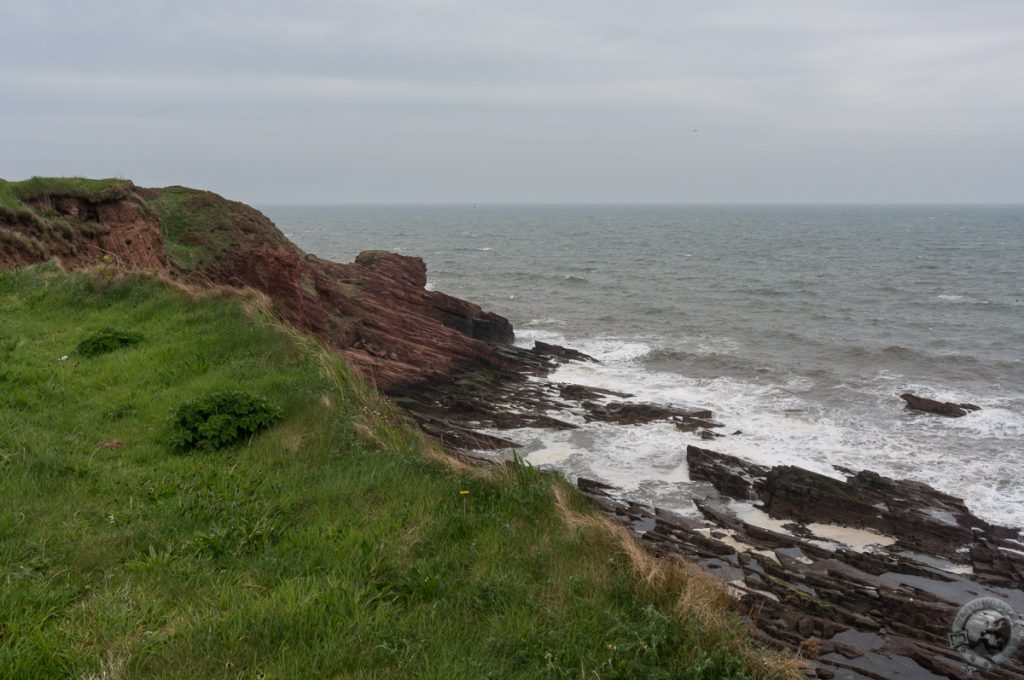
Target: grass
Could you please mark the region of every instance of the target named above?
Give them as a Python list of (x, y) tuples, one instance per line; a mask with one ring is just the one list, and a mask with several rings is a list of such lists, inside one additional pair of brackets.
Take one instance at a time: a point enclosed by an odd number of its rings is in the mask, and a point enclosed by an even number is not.
[(13, 208), (21, 207), (22, 202), (50, 194), (55, 194), (79, 197), (90, 197), (109, 190), (115, 191), (128, 188), (130, 181), (116, 178), (94, 179), (78, 177), (33, 177), (26, 180), (11, 182), (0, 180), (0, 205)]
[[(608, 526), (558, 477), (521, 465), (491, 476), (447, 462), (366, 385), (352, 378), (339, 360), (269, 319), (259, 298), (196, 296), (151, 279), (66, 274), (51, 265), (0, 273), (0, 678), (102, 677), (321, 678), (713, 678), (772, 677), (790, 666), (751, 651), (742, 629), (726, 612), (722, 590), (677, 565), (661, 566)], [(279, 424), (237, 446), (203, 455), (177, 455), (169, 442), (172, 411), (190, 398), (236, 388), (265, 398), (284, 414)], [(141, 343), (86, 360), (66, 355), (89, 333), (112, 325), (142, 334)]]
[(4, 179), (0, 179), (0, 209), (5, 209), (12, 212), (25, 207), (18, 197), (11, 183)]
[(228, 254), (236, 254), (240, 248), (248, 248), (256, 244), (270, 244), (277, 247), (295, 249), (269, 221), (255, 217), (254, 211), (245, 205), (226, 200), (208, 192), (177, 186), (146, 192), (146, 203), (158, 216), (164, 233), (166, 254), (176, 266), (189, 273), (197, 273), (209, 268), (216, 268), (229, 259)]
[(151, 197), (146, 201), (158, 214), (165, 239), (165, 250), (172, 262), (185, 271), (194, 273), (200, 266), (216, 262), (223, 248), (221, 244), (215, 242), (222, 226), (228, 223), (230, 217), (224, 204), (219, 205), (216, 210), (210, 205), (199, 211), (193, 204), (198, 192), (182, 187), (166, 187), (155, 197)]

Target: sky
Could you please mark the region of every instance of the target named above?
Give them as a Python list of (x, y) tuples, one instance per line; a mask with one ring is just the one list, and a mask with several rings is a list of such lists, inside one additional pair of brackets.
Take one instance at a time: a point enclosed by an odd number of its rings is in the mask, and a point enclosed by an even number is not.
[(19, 179), (35, 175), (117, 176), (144, 186), (189, 185), (252, 203), (1015, 203), (1024, 202), (1024, 3), (1019, 0), (680, 1), (296, 0), (290, 2), (41, 0), (0, 2), (0, 178)]

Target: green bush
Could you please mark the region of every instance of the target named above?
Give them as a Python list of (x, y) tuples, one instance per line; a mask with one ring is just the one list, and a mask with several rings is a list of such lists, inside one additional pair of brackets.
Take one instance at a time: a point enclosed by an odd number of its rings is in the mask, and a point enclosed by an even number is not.
[(269, 427), (281, 418), (280, 411), (263, 399), (241, 391), (225, 391), (213, 393), (201, 399), (188, 400), (172, 414), (173, 428), (170, 442), (176, 447), (185, 451), (200, 449), (217, 450), (253, 435)]
[(74, 353), (85, 357), (93, 357), (114, 351), (121, 348), (137, 344), (143, 340), (143, 334), (112, 328), (104, 328), (83, 339), (75, 348)]

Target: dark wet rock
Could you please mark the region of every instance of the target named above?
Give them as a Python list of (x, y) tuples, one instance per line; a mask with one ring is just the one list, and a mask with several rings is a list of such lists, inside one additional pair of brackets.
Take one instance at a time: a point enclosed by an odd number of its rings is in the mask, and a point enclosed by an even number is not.
[(586, 493), (591, 494), (597, 494), (606, 496), (610, 496), (610, 492), (621, 491), (621, 488), (598, 481), (583, 477), (579, 477), (577, 481), (577, 486)]
[(536, 353), (556, 359), (560, 361), (573, 361), (599, 363), (597, 359), (577, 350), (539, 341), (535, 341), (533, 351)]
[(795, 520), (801, 523), (819, 522), (872, 530), (895, 537), (899, 545), (908, 550), (956, 559), (964, 546), (970, 545), (978, 533), (1001, 538), (1014, 538), (1015, 531), (992, 525), (969, 512), (962, 500), (915, 481), (890, 479), (869, 471), (853, 472), (840, 468), (847, 476), (845, 482), (794, 466), (777, 466), (770, 469), (705, 449), (691, 446), (686, 451), (692, 479), (708, 481), (721, 493), (742, 500), (759, 499), (765, 512), (774, 518)]
[(632, 394), (621, 392), (574, 384), (563, 384), (559, 386), (559, 394), (563, 399), (577, 401), (595, 401), (608, 397), (629, 398), (633, 396)]
[(908, 392), (899, 396), (906, 402), (907, 408), (942, 415), (949, 417), (961, 417), (967, 415), (968, 412), (980, 410), (979, 406), (973, 404), (965, 403), (958, 404), (950, 402), (942, 402), (928, 398), (921, 397)]
[(583, 401), (582, 406), (587, 412), (584, 417), (589, 421), (611, 422), (623, 425), (645, 424), (657, 421), (673, 421), (686, 427), (692, 424), (695, 429), (701, 427), (717, 427), (721, 424), (711, 422), (712, 412), (703, 408), (688, 406), (677, 406), (644, 402), (609, 402)]
[(1024, 582), (1024, 542), (994, 539), (980, 534), (971, 546), (970, 558), (974, 573), (984, 583), (1007, 587), (1020, 587)]
[[(545, 343), (536, 343), (534, 348), (527, 349), (505, 344), (491, 344), (492, 353), (502, 366), (480, 366), (456, 374), (447, 379), (388, 389), (389, 396), (430, 433), (438, 437), (450, 430), (443, 438), (446, 448), (453, 451), (472, 449), (473, 438), (465, 433), (483, 430), (508, 430), (524, 428), (571, 429), (579, 426), (559, 415), (587, 410), (586, 405), (610, 398), (629, 398), (629, 394), (587, 386), (550, 382), (546, 377), (560, 365), (569, 361), (591, 361), (590, 357), (574, 350)], [(500, 448), (501, 439), (485, 434), (482, 449)], [(683, 419), (690, 411), (668, 407), (664, 417)], [(610, 418), (618, 411), (617, 402), (612, 402)], [(700, 410), (699, 415), (711, 416), (710, 411)]]
[(770, 468), (750, 463), (736, 457), (718, 453), (694, 446), (688, 446), (686, 455), (691, 479), (697, 481), (705, 481), (710, 483), (721, 493), (732, 498), (748, 500), (758, 499)]
[(447, 449), (472, 450), (488, 450), (513, 449), (519, 447), (516, 443), (510, 440), (482, 433), (463, 426), (449, 419), (420, 413), (417, 418), (421, 428), (425, 432), (437, 438)]
[[(615, 488), (579, 485), (589, 497), (599, 496), (606, 512), (631, 528), (655, 555), (680, 554), (727, 582), (757, 641), (801, 654), (807, 660), (809, 677), (864, 678), (969, 678), (973, 671), (948, 644), (948, 631), (960, 606), (979, 596), (997, 597), (1024, 611), (1023, 546), (1014, 540), (1015, 530), (990, 525), (968, 513), (961, 501), (922, 484), (888, 479), (867, 471), (840, 470), (849, 478), (844, 482), (796, 468), (761, 466), (691, 445), (687, 452), (691, 480), (708, 482), (726, 497), (760, 501), (767, 513), (792, 519), (780, 532), (747, 523), (716, 502), (694, 501), (704, 520), (685, 517), (660, 509), (646, 510), (616, 496)], [(814, 533), (815, 522), (845, 523), (857, 527), (884, 527), (897, 543), (862, 552), (842, 547)], [(1016, 659), (985, 675), (1002, 680), (1024, 676), (1020, 659)], [(950, 541), (966, 538), (967, 551), (948, 550)]]

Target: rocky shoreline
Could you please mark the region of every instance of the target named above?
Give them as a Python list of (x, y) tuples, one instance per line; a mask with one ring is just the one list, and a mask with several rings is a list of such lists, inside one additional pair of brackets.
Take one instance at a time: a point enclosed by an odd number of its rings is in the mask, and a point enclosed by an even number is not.
[[(993, 525), (970, 513), (963, 501), (918, 482), (890, 479), (869, 471), (837, 468), (846, 481), (791, 466), (764, 467), (692, 445), (685, 452), (691, 480), (705, 483), (692, 500), (700, 516), (696, 519), (631, 501), (621, 490), (596, 480), (577, 479), (578, 488), (609, 516), (624, 524), (656, 555), (680, 555), (726, 583), (756, 639), (767, 646), (792, 651), (806, 660), (808, 677), (860, 679), (899, 678), (969, 678), (977, 673), (949, 644), (950, 627), (961, 605), (979, 597), (996, 597), (1024, 612), (1024, 539), (1018, 530)], [(585, 420), (630, 425), (664, 420), (710, 441), (724, 434), (725, 427), (705, 408), (628, 401), (633, 395), (550, 381), (546, 378), (560, 363), (594, 359), (570, 349), (539, 343), (529, 349), (501, 345), (494, 348), (514, 369), (480, 368), (446, 381), (395, 392), (391, 394), (427, 432), (439, 438), (454, 455), (483, 465), (502, 459), (492, 454), (516, 448), (516, 442), (482, 432), (530, 427), (562, 429), (579, 427), (550, 414), (569, 410), (582, 414)], [(1024, 665), (1019, 657), (983, 675), (1001, 679), (1024, 677)]]

